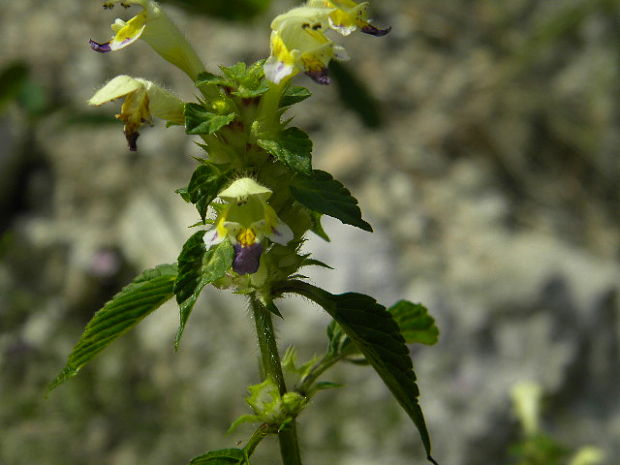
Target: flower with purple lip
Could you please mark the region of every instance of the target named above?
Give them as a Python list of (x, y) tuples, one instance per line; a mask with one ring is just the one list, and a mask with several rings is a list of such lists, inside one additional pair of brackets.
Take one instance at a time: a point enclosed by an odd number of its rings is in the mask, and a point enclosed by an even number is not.
[(205, 243), (208, 248), (221, 242), (226, 239), (230, 240), (234, 248), (233, 270), (240, 275), (254, 273), (258, 270), (262, 253), (265, 249), (264, 245), (265, 239), (285, 246), (295, 236), (290, 228), (280, 220), (274, 210), (267, 202), (272, 193), (270, 189), (260, 185), (254, 179), (245, 177), (235, 181), (218, 195), (219, 199), (223, 201), (223, 206), (219, 209), (219, 214), (214, 227), (205, 234), (204, 239)]
[(264, 66), (265, 74), (268, 79), (276, 84), (295, 75), (299, 72), (304, 72), (319, 84), (326, 84), (330, 83), (327, 71), (328, 64), (331, 59), (347, 60), (348, 57), (344, 48), (336, 44), (326, 36), (325, 31), (329, 28), (328, 15), (330, 10), (323, 8), (313, 8), (305, 6), (296, 8), (275, 18), (271, 25), (272, 31), (270, 43), (271, 53)]
[(368, 19), (368, 2), (363, 2), (359, 4), (352, 0), (309, 0), (308, 5), (313, 7), (329, 9), (328, 18), (330, 27), (345, 36), (358, 29), (364, 33), (376, 36), (383, 36), (390, 32), (391, 27), (380, 29), (370, 23)]
[(142, 6), (142, 11), (126, 22), (117, 18), (111, 27), (114, 33), (113, 37), (110, 41), (103, 43), (94, 42), (91, 38), (89, 42), (93, 50), (102, 53), (120, 50), (141, 39), (145, 40), (159, 55), (188, 74), (192, 80), (196, 79), (199, 73), (204, 72), (204, 66), (191, 46), (187, 41), (183, 34), (159, 6), (157, 2), (150, 0), (111, 0), (103, 3), (104, 8), (110, 9), (117, 3), (126, 8), (132, 5)]
[(365, 33), (377, 36), (382, 36), (388, 33), (392, 28), (380, 29), (370, 23), (368, 19), (368, 2), (358, 3), (352, 0), (308, 0), (304, 6), (298, 7), (276, 17), (271, 24), (272, 33), (270, 43), (271, 53), (264, 66), (266, 78), (277, 84), (292, 77), (299, 72), (304, 72), (319, 84), (329, 84), (330, 80), (327, 73), (328, 63), (333, 59), (346, 60), (348, 57), (343, 47), (336, 44), (326, 36), (326, 31), (332, 29), (345, 36), (358, 29)]

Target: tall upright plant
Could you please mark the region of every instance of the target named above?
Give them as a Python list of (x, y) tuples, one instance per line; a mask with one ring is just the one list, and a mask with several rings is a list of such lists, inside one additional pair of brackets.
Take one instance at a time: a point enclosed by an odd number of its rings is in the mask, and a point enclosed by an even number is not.
[[(352, 0), (313, 0), (276, 17), (271, 24), (271, 56), (254, 64), (239, 63), (229, 67), (220, 66), (217, 73), (208, 72), (194, 49), (157, 3), (150, 0), (105, 1), (104, 8), (138, 6), (141, 10), (127, 22), (117, 19), (112, 26), (114, 37), (106, 43), (90, 42), (92, 49), (102, 53), (120, 50), (142, 38), (163, 58), (181, 69), (191, 78), (201, 95), (197, 102), (184, 102), (174, 94), (145, 79), (122, 75), (106, 83), (88, 102), (96, 106), (123, 98), (119, 119), (123, 122), (129, 150), (136, 151), (140, 127), (156, 116), (171, 125), (183, 125), (187, 134), (201, 136), (204, 153), (186, 187), (176, 190), (183, 200), (195, 205), (200, 219), (194, 226), (199, 229), (186, 241), (175, 264), (164, 264), (143, 272), (94, 314), (50, 389), (68, 380), (105, 347), (171, 298), (176, 298), (181, 312), (175, 345), (178, 349), (187, 322), (203, 287), (210, 285), (246, 296), (252, 312), (261, 355), (262, 383), (250, 387), (246, 401), (253, 412), (236, 420), (231, 427), (248, 421), (257, 426), (242, 448), (215, 449), (191, 460), (190, 464), (249, 464), (254, 450), (265, 436), (278, 435), (283, 464), (301, 465), (295, 420), (316, 393), (337, 385), (321, 380), (323, 373), (338, 362), (364, 363), (373, 367), (416, 426), (428, 459), (434, 463), (429, 435), (418, 399), (419, 393), (407, 343), (435, 344), (439, 332), (424, 306), (401, 300), (388, 309), (366, 295), (356, 293), (334, 294), (310, 284), (299, 271), (306, 266), (330, 267), (301, 250), (305, 235), (310, 231), (329, 241), (321, 225), (321, 215), (329, 215), (346, 224), (371, 232), (352, 194), (327, 172), (312, 169), (312, 143), (305, 131), (293, 126), (284, 116), (290, 107), (310, 97), (308, 89), (292, 85), (292, 78), (302, 72), (320, 84), (329, 84), (328, 65), (332, 59), (347, 59), (346, 51), (328, 36), (334, 32), (346, 36), (356, 31), (383, 37), (390, 29), (379, 29), (368, 20), (368, 2), (357, 4)], [(272, 317), (283, 318), (275, 303), (288, 294), (299, 294), (321, 306), (333, 319), (327, 330), (328, 343), (325, 354), (300, 364), (292, 348), (280, 357)], [(296, 380), (293, 386), (285, 384), (285, 376)]]

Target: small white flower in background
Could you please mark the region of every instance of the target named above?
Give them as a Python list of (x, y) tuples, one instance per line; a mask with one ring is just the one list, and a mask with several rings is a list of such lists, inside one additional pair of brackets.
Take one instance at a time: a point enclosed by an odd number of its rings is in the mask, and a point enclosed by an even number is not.
[(578, 450), (573, 457), (569, 463), (569, 465), (598, 465), (605, 460), (605, 456), (604, 452), (600, 449), (595, 447), (587, 446)]
[(524, 432), (527, 437), (538, 433), (539, 428), (540, 406), (542, 394), (542, 390), (540, 386), (533, 382), (524, 382), (517, 383), (511, 390), (511, 395), (516, 416), (520, 420)]

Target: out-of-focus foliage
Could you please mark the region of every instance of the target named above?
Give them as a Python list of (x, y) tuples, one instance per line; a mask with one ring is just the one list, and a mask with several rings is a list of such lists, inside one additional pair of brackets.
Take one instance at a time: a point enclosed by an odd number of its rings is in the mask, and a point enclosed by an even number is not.
[(189, 12), (207, 15), (228, 20), (245, 21), (250, 20), (266, 10), (269, 6), (272, 0), (163, 0), (163, 2), (173, 4), (181, 7)]
[(343, 104), (357, 115), (366, 127), (371, 128), (379, 128), (382, 124), (382, 120), (377, 103), (368, 88), (355, 72), (355, 71), (343, 64), (333, 60), (330, 64), (329, 71), (334, 83), (338, 90), (338, 94)]
[(18, 62), (7, 66), (0, 72), (0, 111), (11, 101), (17, 98), (25, 84), (28, 74), (28, 67), (23, 63)]
[(30, 76), (30, 69), (27, 63), (21, 61), (17, 61), (9, 64), (0, 70), (0, 114), (10, 103), (15, 102), (31, 116), (35, 116), (42, 113), (45, 109), (48, 102), (41, 86), (34, 80)]

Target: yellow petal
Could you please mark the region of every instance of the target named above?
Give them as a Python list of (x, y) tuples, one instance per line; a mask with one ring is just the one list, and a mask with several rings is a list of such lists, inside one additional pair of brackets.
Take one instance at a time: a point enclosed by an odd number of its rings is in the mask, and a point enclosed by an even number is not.
[(172, 93), (149, 81), (138, 79), (140, 81), (144, 82), (149, 99), (150, 111), (153, 116), (171, 123), (179, 124), (183, 124), (185, 119), (184, 114), (184, 102)]
[(256, 235), (252, 228), (243, 228), (236, 236), (237, 241), (244, 247), (252, 246), (256, 241)]
[(139, 39), (145, 30), (147, 22), (147, 16), (144, 10), (142, 12), (135, 16), (127, 22), (125, 23), (123, 27), (117, 29), (114, 37), (109, 44), (111, 51), (121, 50)]
[(125, 96), (143, 87), (143, 84), (135, 78), (125, 75), (119, 75), (111, 80), (99, 90), (95, 94), (88, 102), (89, 105), (99, 106), (103, 104)]
[[(271, 54), (265, 65), (265, 73), (267, 78), (273, 82), (280, 83), (283, 79), (291, 77), (302, 70), (320, 84), (326, 84), (330, 82), (327, 76), (327, 66), (330, 60), (336, 57), (334, 43), (324, 34), (328, 26), (328, 15), (333, 9), (310, 7), (298, 7), (278, 17), (272, 22)], [(339, 52), (344, 50), (338, 47)]]
[(145, 123), (151, 124), (152, 115), (173, 123), (182, 124), (184, 120), (183, 111), (183, 102), (173, 94), (151, 82), (146, 80), (125, 75), (115, 77), (110, 81), (91, 98), (88, 103), (97, 106), (124, 97), (120, 113), (115, 116), (124, 123), (124, 130), (131, 151), (136, 150), (136, 143), (139, 128)]
[(99, 43), (91, 40), (90, 44), (94, 51), (103, 53), (120, 50), (133, 43), (140, 38), (147, 42), (161, 57), (178, 67), (190, 76), (192, 80), (196, 79), (199, 73), (204, 72), (204, 66), (196, 53), (186, 39), (184, 35), (159, 6), (157, 2), (150, 0), (113, 0), (104, 3), (104, 7), (111, 8), (118, 3), (124, 6), (135, 5), (141, 6), (143, 10), (126, 23), (120, 20), (116, 20), (112, 27), (115, 34), (111, 41), (104, 43)]
[(265, 202), (271, 195), (273, 191), (259, 184), (252, 178), (247, 177), (238, 179), (231, 184), (230, 186), (219, 193), (218, 197), (227, 202), (240, 202), (244, 201), (251, 196), (256, 196)]

